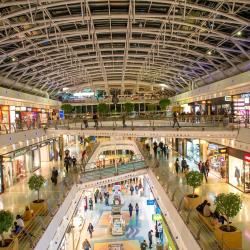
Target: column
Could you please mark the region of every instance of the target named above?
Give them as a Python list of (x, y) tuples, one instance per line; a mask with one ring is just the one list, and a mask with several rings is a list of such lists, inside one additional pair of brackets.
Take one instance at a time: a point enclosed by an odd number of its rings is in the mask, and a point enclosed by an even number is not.
[(150, 188), (145, 177), (143, 177), (143, 193), (144, 191), (143, 196), (146, 197), (150, 197)]

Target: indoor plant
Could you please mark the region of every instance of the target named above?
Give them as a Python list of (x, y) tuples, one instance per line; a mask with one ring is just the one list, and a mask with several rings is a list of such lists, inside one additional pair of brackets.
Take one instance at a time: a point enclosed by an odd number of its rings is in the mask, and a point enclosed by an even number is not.
[(11, 212), (7, 210), (0, 210), (0, 232), (1, 240), (0, 249), (12, 250), (13, 249), (17, 250), (18, 248), (18, 243), (17, 239), (5, 239), (4, 237), (4, 233), (9, 231), (13, 223), (14, 218)]
[(107, 104), (105, 103), (100, 103), (99, 105), (98, 103), (97, 110), (99, 112), (100, 116), (103, 116), (109, 112), (109, 108)]
[(29, 179), (28, 184), (30, 189), (33, 190), (37, 191), (38, 196), (37, 200), (34, 200), (31, 204), (31, 208), (35, 213), (39, 213), (42, 212), (47, 211), (48, 207), (47, 208), (47, 204), (44, 199), (40, 199), (40, 190), (44, 184), (45, 182), (45, 180), (43, 176), (34, 174)]
[(222, 245), (224, 245), (229, 248), (242, 248), (242, 233), (234, 226), (230, 225), (230, 219), (231, 219), (236, 216), (242, 207), (242, 202), (241, 198), (238, 194), (232, 193), (224, 194), (226, 193), (221, 193), (215, 198), (215, 202), (214, 203), (219, 214), (223, 215), (226, 219), (227, 224), (226, 225), (222, 225), (215, 230), (215, 235), (217, 239), (221, 244)]
[(166, 109), (171, 103), (172, 102), (168, 99), (162, 99), (159, 101), (159, 105), (161, 109), (162, 110), (166, 110)]
[(185, 196), (185, 207), (189, 209), (195, 208), (197, 206), (201, 203), (201, 197), (200, 197), (196, 194), (195, 193), (195, 189), (200, 186), (201, 186), (203, 179), (203, 175), (198, 171), (191, 171), (186, 174), (186, 179), (187, 185), (191, 186), (193, 189), (192, 194), (189, 194)]

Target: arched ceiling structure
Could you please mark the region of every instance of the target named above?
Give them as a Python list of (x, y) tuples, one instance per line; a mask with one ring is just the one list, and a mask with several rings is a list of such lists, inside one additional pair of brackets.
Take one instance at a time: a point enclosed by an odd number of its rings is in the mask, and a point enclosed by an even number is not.
[(223, 74), (226, 69), (232, 68), (234, 72), (240, 72), (239, 65), (250, 60), (250, 0), (161, 0), (66, 0), (2, 0), (0, 6), (1, 15), (0, 24), (0, 84), (12, 88), (37, 93), (45, 91), (51, 95), (55, 95), (64, 88), (79, 90), (85, 87), (90, 87), (94, 89), (105, 89), (107, 93), (112, 88), (118, 88), (122, 90), (134, 88), (139, 91), (142, 85), (151, 89), (164, 87), (170, 96), (204, 83), (203, 78), (211, 77), (215, 72)]

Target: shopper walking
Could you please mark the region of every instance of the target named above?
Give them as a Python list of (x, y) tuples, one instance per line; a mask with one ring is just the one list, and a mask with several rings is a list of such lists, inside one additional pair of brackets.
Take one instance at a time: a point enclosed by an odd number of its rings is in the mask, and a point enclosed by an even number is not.
[(93, 225), (90, 223), (89, 224), (87, 230), (89, 232), (90, 236), (90, 238), (92, 238), (94, 229)]
[(91, 248), (91, 246), (88, 240), (86, 238), (82, 245), (83, 250), (90, 250)]
[(208, 158), (205, 163), (206, 173), (208, 179), (209, 170), (210, 172), (210, 166)]
[(150, 230), (148, 233), (149, 246), (150, 250), (152, 248), (153, 236), (153, 230)]
[(157, 158), (157, 152), (158, 148), (157, 143), (154, 143), (153, 148), (154, 153), (154, 157)]
[(167, 145), (166, 147), (166, 156), (168, 160), (169, 158), (169, 149)]
[(138, 217), (139, 213), (139, 207), (138, 203), (136, 203), (135, 208), (136, 213), (136, 217)]
[(181, 172), (183, 173), (185, 170), (187, 163), (184, 157), (183, 156), (181, 163)]
[(89, 203), (89, 209), (92, 210), (93, 210), (93, 201), (91, 197), (90, 196)]
[(72, 163), (74, 168), (76, 168), (77, 160), (75, 156), (73, 156), (72, 159)]
[(51, 179), (52, 183), (54, 183), (54, 185), (58, 185), (57, 184), (58, 170), (54, 167), (53, 166)]
[(94, 112), (93, 115), (94, 125), (95, 123), (94, 127), (97, 128), (98, 128), (98, 116), (96, 112)]
[(133, 185), (131, 185), (130, 187), (131, 197), (133, 195), (134, 189)]
[(88, 121), (86, 116), (84, 116), (83, 121), (85, 128), (88, 128)]
[(67, 174), (69, 169), (71, 159), (70, 156), (66, 156), (64, 159), (64, 165), (66, 169)]
[(176, 157), (175, 166), (175, 170), (177, 174), (178, 175), (180, 167), (179, 163), (179, 159), (177, 158)]
[(178, 116), (177, 112), (174, 112), (173, 115), (173, 129), (175, 126), (176, 123), (180, 129), (180, 126), (178, 120)]
[(133, 206), (130, 202), (128, 209), (129, 207), (129, 213), (131, 219), (133, 211)]
[(202, 167), (202, 162), (201, 160), (198, 164), (198, 168), (201, 173)]
[(204, 162), (202, 163), (201, 172), (205, 178), (205, 179), (207, 183), (207, 176), (205, 163)]

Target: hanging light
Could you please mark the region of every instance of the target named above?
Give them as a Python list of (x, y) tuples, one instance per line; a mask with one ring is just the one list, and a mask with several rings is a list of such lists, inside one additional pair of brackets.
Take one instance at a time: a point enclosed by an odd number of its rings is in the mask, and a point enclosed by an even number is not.
[(213, 53), (210, 51), (208, 51), (207, 54), (210, 55)]

